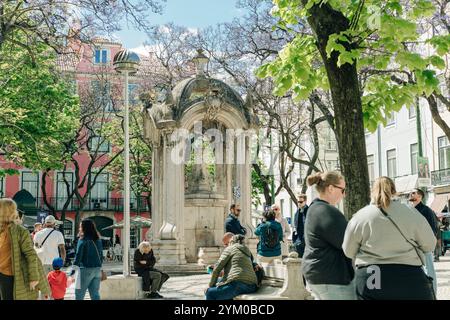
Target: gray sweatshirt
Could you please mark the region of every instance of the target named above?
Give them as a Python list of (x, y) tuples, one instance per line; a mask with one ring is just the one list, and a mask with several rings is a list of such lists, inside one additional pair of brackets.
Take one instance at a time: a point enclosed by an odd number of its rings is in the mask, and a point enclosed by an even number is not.
[(420, 249), (419, 252), (422, 257), (422, 262), (412, 245), (408, 243), (389, 219), (385, 217), (375, 205), (369, 205), (363, 208), (356, 213), (349, 222), (346, 230), (342, 247), (346, 256), (355, 260), (355, 266), (366, 266), (372, 264), (401, 264), (417, 266), (421, 266), (424, 259), (423, 253), (434, 250), (436, 243), (436, 239), (430, 226), (426, 219), (415, 209), (403, 204), (398, 200), (394, 199), (385, 211), (392, 219), (402, 231), (405, 236)]

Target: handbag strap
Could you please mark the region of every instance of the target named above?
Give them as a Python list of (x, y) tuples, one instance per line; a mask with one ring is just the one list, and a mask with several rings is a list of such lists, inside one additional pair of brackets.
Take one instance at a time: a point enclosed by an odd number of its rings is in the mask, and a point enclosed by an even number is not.
[(97, 253), (97, 255), (99, 259), (100, 265), (102, 263), (102, 259), (100, 257), (98, 249), (94, 241), (93, 240), (89, 240), (94, 244), (95, 249)]
[(53, 228), (45, 238), (41, 244), (40, 243), (39, 248), (42, 248), (44, 244), (48, 238), (52, 233), (52, 232), (56, 230), (54, 229)]
[(425, 260), (424, 262), (418, 251), (419, 249), (418, 247), (407, 238), (398, 226), (394, 221), (387, 213), (384, 209), (380, 207), (379, 209), (384, 216), (389, 219), (399, 232), (403, 237), (414, 249), (422, 264), (423, 265), (425, 265)]

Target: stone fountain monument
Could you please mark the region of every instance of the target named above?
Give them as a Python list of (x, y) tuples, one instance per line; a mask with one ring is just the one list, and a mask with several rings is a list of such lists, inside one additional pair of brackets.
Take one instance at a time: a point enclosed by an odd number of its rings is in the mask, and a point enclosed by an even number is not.
[(255, 251), (257, 240), (253, 234), (254, 228), (251, 222), (251, 160), (249, 131), (257, 129), (257, 119), (252, 112), (251, 98), (244, 101), (238, 93), (222, 81), (207, 76), (204, 71), (208, 60), (199, 49), (197, 56), (193, 59), (197, 69), (196, 76), (180, 81), (173, 89), (160, 87), (154, 102), (147, 104), (143, 111), (145, 137), (153, 146), (152, 173), (152, 226), (150, 240), (161, 265), (182, 265), (188, 263), (208, 264), (216, 262), (219, 256), (224, 232), (224, 221), (229, 211), (230, 204), (235, 203), (240, 204), (242, 211), (240, 218), (242, 224), (247, 230), (247, 240), (250, 248)]

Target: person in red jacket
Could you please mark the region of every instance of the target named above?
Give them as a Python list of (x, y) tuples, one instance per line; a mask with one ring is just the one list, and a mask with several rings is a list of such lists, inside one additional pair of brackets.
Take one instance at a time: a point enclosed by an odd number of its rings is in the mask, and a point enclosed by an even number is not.
[(68, 279), (66, 273), (60, 270), (63, 265), (63, 259), (58, 257), (54, 259), (52, 265), (54, 270), (48, 273), (48, 276), (47, 276), (50, 287), (51, 287), (52, 297), (55, 300), (64, 300), (65, 293), (68, 286)]

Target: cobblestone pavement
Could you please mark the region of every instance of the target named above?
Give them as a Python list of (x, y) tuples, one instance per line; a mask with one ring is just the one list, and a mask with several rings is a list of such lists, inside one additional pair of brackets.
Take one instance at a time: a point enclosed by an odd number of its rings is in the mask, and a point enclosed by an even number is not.
[(447, 253), (447, 255), (443, 257), (440, 257), (440, 261), (434, 263), (435, 269), (437, 276), (438, 287), (437, 292), (437, 300), (450, 300), (450, 253)]
[[(167, 281), (160, 292), (164, 297), (165, 299), (184, 300), (204, 300), (204, 291), (207, 286), (211, 276), (208, 273), (203, 275), (196, 275), (172, 277)], [(450, 300), (450, 252), (445, 256), (440, 258), (440, 261), (434, 263), (437, 276), (438, 285), (437, 300)], [(68, 288), (65, 299), (68, 300), (74, 300), (74, 284)], [(105, 265), (103, 269), (116, 271), (121, 268), (119, 264), (115, 265), (111, 264), (112, 265)], [(86, 295), (85, 300), (90, 300), (89, 295), (87, 292)]]
[[(204, 292), (208, 285), (211, 276), (208, 273), (203, 275), (179, 276), (169, 278), (162, 288), (160, 293), (165, 299), (178, 300), (204, 300)], [(74, 289), (74, 283), (68, 289), (66, 293), (65, 300), (75, 300)], [(90, 300), (89, 294), (87, 291), (85, 298), (85, 300)], [(114, 270), (116, 270), (118, 266), (113, 266)], [(102, 269), (107, 271), (108, 267)]]

